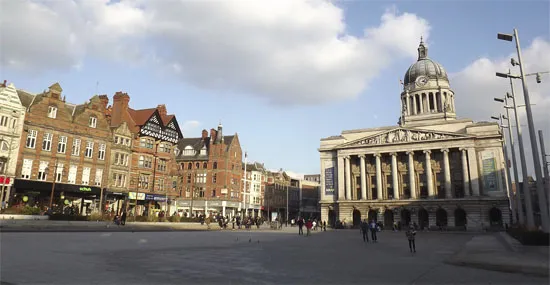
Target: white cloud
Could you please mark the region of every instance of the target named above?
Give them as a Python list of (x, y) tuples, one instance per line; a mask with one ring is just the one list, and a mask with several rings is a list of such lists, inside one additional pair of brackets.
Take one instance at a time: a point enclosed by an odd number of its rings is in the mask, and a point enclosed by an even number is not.
[[(456, 96), (457, 113), (463, 117), (468, 117), (476, 120), (489, 121), (491, 116), (496, 116), (505, 112), (500, 103), (493, 101), (494, 96), (503, 98), (505, 94), (511, 90), (509, 80), (495, 76), (496, 71), (506, 73), (510, 67), (513, 74), (519, 74), (519, 68), (510, 66), (510, 58), (517, 58), (517, 54), (513, 52), (516, 45), (509, 43), (511, 52), (508, 56), (496, 59), (481, 58), (472, 63), (456, 74), (452, 74), (450, 80)], [(536, 130), (544, 130), (547, 153), (550, 153), (550, 116), (547, 112), (550, 108), (550, 74), (542, 74), (542, 84), (537, 84), (534, 76), (527, 77), (531, 104), (537, 104), (532, 107), (533, 116)], [(550, 42), (538, 37), (529, 44), (525, 43), (522, 51), (524, 64), (526, 73), (550, 71)], [(520, 118), (526, 156), (530, 174), (534, 176), (529, 134), (525, 112), (525, 108), (520, 108)], [(520, 80), (514, 80), (517, 105), (524, 104), (523, 90)], [(510, 118), (514, 118), (513, 112), (510, 112)], [(519, 151), (516, 151), (518, 158), (519, 165)], [(505, 46), (508, 42), (502, 42)], [(515, 121), (511, 124), (515, 127)]]
[(329, 0), (230, 1), (166, 1), (124, 0), (114, 3), (107, 1), (68, 1), (38, 2), (1, 0), (2, 4), (0, 31), (2, 38), (2, 65), (12, 68), (37, 70), (64, 69), (80, 65), (84, 58), (94, 56), (125, 60), (130, 63), (143, 62), (159, 64), (187, 83), (206, 89), (246, 94), (262, 98), (277, 104), (314, 104), (357, 97), (380, 71), (402, 57), (414, 57), (420, 34), (428, 38), (430, 28), (427, 21), (412, 14), (398, 12), (392, 9), (383, 14), (379, 26), (365, 28), (363, 36), (358, 37), (348, 34), (343, 11)]
[(185, 121), (182, 125), (181, 129), (184, 135), (184, 136), (195, 137), (200, 136), (200, 134), (194, 134), (197, 133), (197, 129), (199, 128), (201, 124), (199, 121), (195, 120), (188, 120), (190, 121)]

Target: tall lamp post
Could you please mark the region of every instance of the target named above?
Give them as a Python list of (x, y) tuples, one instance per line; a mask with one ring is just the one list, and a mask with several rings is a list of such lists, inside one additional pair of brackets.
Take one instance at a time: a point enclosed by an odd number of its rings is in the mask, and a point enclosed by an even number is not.
[[(505, 99), (497, 98), (493, 99), (498, 102), (504, 103), (504, 109), (506, 109), (506, 119), (508, 123), (508, 137), (510, 141), (510, 148), (512, 155), (512, 161), (514, 173), (514, 179), (516, 187), (516, 194), (515, 198), (517, 213), (516, 211), (517, 216), (517, 220), (518, 224), (523, 225), (525, 224), (525, 217), (523, 213), (523, 203), (521, 197), (521, 192), (519, 188), (519, 174), (518, 165), (516, 157), (516, 147), (514, 143), (514, 137), (512, 134), (512, 123), (510, 120), (510, 108), (508, 108), (508, 99), (512, 96), (510, 93), (506, 93)], [(518, 117), (516, 112), (516, 125), (518, 122)], [(514, 106), (516, 105), (514, 99)]]
[(543, 167), (547, 196), (548, 201), (548, 205), (550, 205), (550, 176), (549, 172), (550, 162), (549, 163), (547, 157), (550, 157), (550, 155), (546, 153), (544, 142), (544, 139), (542, 130), (538, 131), (540, 141), (541, 153), (542, 153)]
[[(55, 190), (56, 178), (58, 166), (58, 162), (57, 158), (55, 159), (53, 175), (51, 192), (49, 204), (49, 209), (52, 209), (54, 193)], [(49, 166), (46, 170), (47, 175), (49, 175)]]
[[(502, 115), (498, 117), (491, 117), (492, 119), (499, 120), (501, 129), (502, 137), (502, 145), (505, 162), (505, 174), (507, 178), (507, 193), (509, 200), (509, 207), (511, 211), (512, 217), (511, 221), (513, 225), (516, 215), (516, 209), (513, 204), (512, 186), (511, 180), (510, 169), (508, 166), (508, 161), (509, 161), (507, 152), (506, 139), (504, 133), (504, 129), (508, 128), (507, 129), (511, 130), (511, 127), (509, 123), (509, 117)], [(503, 125), (503, 120), (508, 120), (508, 125)], [(498, 97), (494, 100), (499, 99)]]
[[(541, 227), (544, 232), (548, 232), (550, 223), (548, 217), (547, 201), (544, 189), (542, 178), (541, 165), (538, 148), (530, 100), (527, 83), (525, 79), (526, 75), (524, 71), (524, 63), (522, 60), (521, 48), (517, 29), (513, 29), (513, 35), (500, 33), (497, 35), (497, 39), (511, 42), (515, 40), (518, 58), (517, 63), (513, 58), (511, 61), (512, 65), (519, 65), (520, 71), (520, 76), (514, 76), (516, 75), (497, 73), (496, 75), (500, 77), (514, 78), (521, 79), (523, 87), (524, 98), (526, 109), (531, 146), (532, 153), (536, 178), (536, 184), (541, 220)], [(524, 185), (529, 182), (524, 180)]]

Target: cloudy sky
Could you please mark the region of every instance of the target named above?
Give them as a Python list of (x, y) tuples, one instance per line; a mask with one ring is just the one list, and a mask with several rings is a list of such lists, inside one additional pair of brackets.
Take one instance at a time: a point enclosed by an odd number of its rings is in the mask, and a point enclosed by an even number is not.
[[(0, 77), (14, 83), (19, 88), (39, 93), (55, 82), (60, 83), (69, 102), (81, 103), (97, 93), (112, 95), (117, 91), (129, 92), (132, 108), (147, 108), (166, 103), (169, 113), (175, 113), (186, 138), (199, 136), (202, 129), (214, 128), (222, 121), (225, 134), (238, 133), (242, 146), (249, 154), (249, 159), (263, 162), (271, 169), (283, 168), (298, 173), (319, 173), (319, 156), (317, 150), (320, 138), (337, 135), (343, 130), (395, 125), (399, 116), (400, 79), (415, 59), (421, 34), (429, 46), (429, 56), (443, 65), (451, 76), (451, 85), (456, 93), (457, 115), (485, 121), (503, 110), (492, 98), (504, 95), (509, 88), (507, 80), (494, 77), (495, 71), (506, 72), (515, 50), (512, 43), (496, 40), (496, 32), (511, 33), (514, 27), (519, 29), (527, 73), (550, 70), (549, 1), (321, 1), (282, 0), (272, 1), (186, 1), (108, 0), (53, 1), (0, 0)], [(542, 75), (543, 84), (536, 84), (534, 76), (528, 79), (537, 129), (542, 129), (550, 140), (550, 75)], [(516, 92), (523, 103), (521, 85), (517, 81)], [(550, 141), (546, 145), (550, 154)]]

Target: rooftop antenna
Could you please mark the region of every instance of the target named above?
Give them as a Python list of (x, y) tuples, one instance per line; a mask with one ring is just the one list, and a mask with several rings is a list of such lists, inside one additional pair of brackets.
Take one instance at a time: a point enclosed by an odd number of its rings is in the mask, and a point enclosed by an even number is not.
[(98, 91), (99, 81), (96, 81), (96, 90), (95, 95), (99, 94), (98, 93)]

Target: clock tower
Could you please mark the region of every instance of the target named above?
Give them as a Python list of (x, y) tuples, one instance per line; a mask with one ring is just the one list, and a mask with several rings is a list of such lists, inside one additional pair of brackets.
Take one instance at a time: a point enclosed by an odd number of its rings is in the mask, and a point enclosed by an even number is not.
[(403, 86), (403, 90), (401, 94), (401, 115), (399, 121), (400, 126), (423, 125), (433, 124), (439, 121), (446, 121), (456, 119), (454, 99), (454, 93), (451, 89), (446, 71), (441, 65), (428, 57), (428, 48), (421, 38), (418, 50), (418, 60), (409, 67), (404, 77)]

